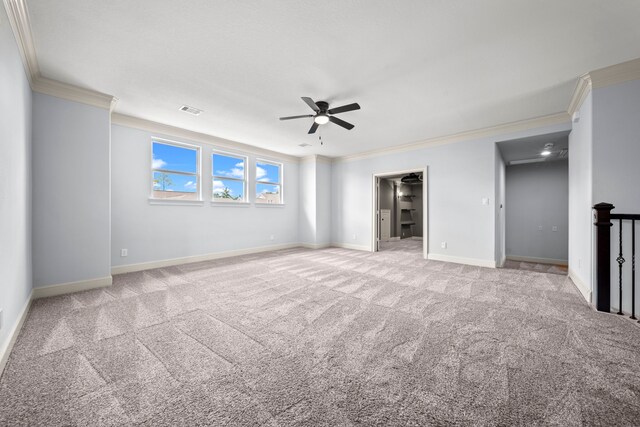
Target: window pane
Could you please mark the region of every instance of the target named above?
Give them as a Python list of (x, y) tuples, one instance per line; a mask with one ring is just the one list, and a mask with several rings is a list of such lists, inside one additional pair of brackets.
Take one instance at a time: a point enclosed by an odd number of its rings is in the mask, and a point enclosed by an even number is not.
[(275, 203), (277, 204), (282, 203), (281, 200), (280, 187), (277, 185), (268, 184), (264, 184), (258, 183), (256, 186), (257, 190), (256, 199), (256, 203)]
[(280, 179), (280, 166), (278, 165), (256, 162), (256, 181), (264, 181), (268, 182), (279, 183)]
[(172, 145), (153, 142), (153, 154), (152, 169), (161, 169), (182, 172), (193, 173), (197, 173), (197, 150)]
[(244, 181), (229, 180), (221, 179), (215, 179), (213, 182), (213, 198), (215, 201), (228, 202), (241, 202), (245, 200), (244, 193)]
[(213, 154), (213, 159), (212, 163), (213, 173), (214, 176), (224, 177), (240, 179), (244, 179), (245, 175), (245, 166), (244, 159), (242, 158), (233, 157), (219, 154)]
[(153, 172), (153, 198), (172, 199), (180, 200), (178, 199), (196, 200), (198, 199), (197, 188), (197, 177), (193, 176), (159, 172)]

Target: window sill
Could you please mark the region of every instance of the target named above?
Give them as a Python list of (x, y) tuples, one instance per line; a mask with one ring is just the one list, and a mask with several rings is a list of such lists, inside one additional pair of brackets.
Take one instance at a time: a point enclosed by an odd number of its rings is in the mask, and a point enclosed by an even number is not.
[(285, 204), (283, 203), (277, 203), (279, 204), (273, 203), (254, 203), (255, 207), (277, 208), (281, 208), (285, 207)]
[(211, 201), (210, 204), (212, 206), (216, 206), (216, 207), (220, 206), (235, 207), (248, 207), (252, 204), (248, 202), (225, 202)]
[(204, 206), (204, 201), (200, 200), (179, 200), (163, 199), (159, 199), (149, 198), (148, 200), (150, 205), (172, 205), (195, 206)]

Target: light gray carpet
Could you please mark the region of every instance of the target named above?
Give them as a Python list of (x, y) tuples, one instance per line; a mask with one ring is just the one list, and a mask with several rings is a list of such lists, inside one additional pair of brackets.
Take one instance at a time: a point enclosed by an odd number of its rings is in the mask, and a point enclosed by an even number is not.
[(640, 327), (624, 318), (592, 312), (566, 277), (528, 271), (482, 268), (421, 260), (419, 252), (388, 251), (375, 254), (339, 249), (313, 250), (295, 249), (115, 276), (112, 288), (35, 301), (0, 382), (0, 426), (115, 425), (175, 426), (190, 425), (340, 426), (345, 425), (640, 425)]

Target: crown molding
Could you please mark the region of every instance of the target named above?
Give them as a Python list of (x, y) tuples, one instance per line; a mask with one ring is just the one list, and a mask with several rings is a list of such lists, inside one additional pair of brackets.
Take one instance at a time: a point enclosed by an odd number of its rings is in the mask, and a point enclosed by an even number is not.
[(308, 155), (300, 158), (301, 163), (302, 162), (308, 162), (313, 161), (317, 163), (325, 163), (330, 164), (333, 162), (333, 158), (321, 155), (314, 154), (312, 155)]
[(245, 153), (297, 163), (301, 160), (298, 157), (230, 140), (161, 123), (118, 113), (112, 113), (111, 118), (111, 123), (117, 125), (143, 130), (156, 134), (158, 137), (165, 136), (182, 139), (214, 146), (217, 148), (241, 151)]
[(573, 115), (574, 113), (580, 109), (583, 103), (592, 89), (592, 82), (591, 78), (589, 74), (585, 74), (580, 76), (577, 83), (575, 88), (567, 111), (569, 115)]
[(106, 109), (112, 110), (117, 99), (113, 96), (50, 79), (42, 76), (40, 70), (35, 49), (28, 10), (25, 0), (3, 0), (8, 19), (18, 46), (19, 51), (28, 80), (33, 91)]
[(42, 77), (37, 77), (31, 84), (32, 90), (36, 92), (90, 105), (112, 111), (118, 99), (113, 96), (71, 85), (54, 80)]
[(579, 109), (589, 93), (594, 89), (601, 88), (624, 82), (635, 80), (640, 80), (640, 58), (594, 70), (579, 77), (567, 111), (571, 115)]
[(333, 159), (333, 162), (351, 161), (383, 155), (410, 151), (433, 146), (453, 143), (494, 136), (510, 133), (524, 131), (541, 127), (570, 123), (570, 115), (564, 111), (556, 114), (484, 128), (445, 136), (428, 139), (422, 141), (370, 151), (352, 155), (337, 157)]
[(628, 81), (640, 79), (640, 58), (610, 66), (589, 72), (589, 75), (594, 89), (608, 86)]
[(30, 84), (32, 85), (34, 80), (40, 73), (31, 30), (31, 26), (26, 4), (24, 0), (3, 0), (4, 6), (7, 13), (8, 19), (18, 46), (19, 52)]

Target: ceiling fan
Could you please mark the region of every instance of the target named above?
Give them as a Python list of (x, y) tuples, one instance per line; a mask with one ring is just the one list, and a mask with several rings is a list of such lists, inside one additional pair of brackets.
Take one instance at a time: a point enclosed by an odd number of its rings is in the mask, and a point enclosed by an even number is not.
[(348, 130), (352, 129), (355, 126), (332, 115), (336, 114), (360, 109), (359, 104), (354, 103), (330, 109), (328, 102), (322, 101), (314, 102), (310, 97), (302, 97), (302, 100), (317, 114), (301, 115), (297, 116), (281, 117), (280, 120), (286, 120), (314, 117), (314, 122), (308, 132), (308, 134), (312, 134), (316, 132), (317, 128), (321, 125), (331, 122), (336, 124)]

